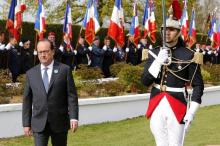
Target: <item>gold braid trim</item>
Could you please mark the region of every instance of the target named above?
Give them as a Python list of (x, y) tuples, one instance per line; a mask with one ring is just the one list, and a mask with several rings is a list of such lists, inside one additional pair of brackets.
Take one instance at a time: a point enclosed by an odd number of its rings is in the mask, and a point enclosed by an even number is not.
[(173, 70), (168, 69), (168, 71), (176, 77), (184, 81), (189, 82), (190, 80), (185, 79), (179, 76), (172, 71)]
[(196, 73), (196, 72), (198, 68), (199, 64), (197, 64), (195, 71), (190, 82), (190, 87), (192, 87), (192, 82)]

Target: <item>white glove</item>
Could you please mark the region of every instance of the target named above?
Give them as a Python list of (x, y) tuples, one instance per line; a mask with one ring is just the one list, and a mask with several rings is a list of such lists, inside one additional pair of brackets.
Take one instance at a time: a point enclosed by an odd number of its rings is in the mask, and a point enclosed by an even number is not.
[(196, 102), (192, 101), (191, 103), (190, 101), (190, 106), (183, 120), (185, 122), (185, 126), (184, 127), (185, 131), (188, 131), (189, 127), (190, 127), (191, 123), (193, 120), (194, 116), (200, 105), (201, 104), (199, 104)]
[(156, 59), (156, 61), (162, 65), (163, 64), (168, 60), (168, 50), (166, 49), (161, 49)]
[(0, 45), (0, 50), (4, 50), (5, 49), (5, 45), (3, 44), (4, 45)]
[(149, 50), (152, 50), (153, 49), (152, 45), (149, 45)]
[[(161, 72), (161, 67), (168, 59), (168, 53), (167, 49), (161, 49), (157, 57), (154, 53), (156, 59), (155, 59), (151, 65), (148, 70), (151, 75), (156, 78), (158, 77), (160, 70)], [(150, 54), (154, 52), (150, 51), (149, 51)]]
[(22, 47), (23, 47), (23, 42), (19, 42), (19, 46)]
[(137, 48), (140, 49), (141, 48), (141, 44), (138, 44)]
[(60, 45), (59, 49), (62, 53), (64, 51), (64, 47), (61, 45)]
[(8, 43), (5, 48), (5, 49), (9, 50), (10, 49), (12, 45), (9, 43)]
[(35, 55), (37, 55), (37, 51), (35, 50), (34, 49), (33, 55), (37, 56)]
[(105, 51), (107, 50), (107, 46), (105, 44), (103, 47), (104, 52)]
[(207, 52), (203, 51), (203, 55), (207, 54), (205, 53)]
[(129, 52), (129, 48), (126, 48), (125, 52), (126, 50), (127, 54)]
[(87, 48), (91, 51), (92, 51), (92, 47), (90, 46)]
[(117, 48), (115, 46), (113, 49), (114, 54), (116, 51), (117, 53)]
[(76, 56), (77, 54), (77, 50), (75, 50), (73, 51)]

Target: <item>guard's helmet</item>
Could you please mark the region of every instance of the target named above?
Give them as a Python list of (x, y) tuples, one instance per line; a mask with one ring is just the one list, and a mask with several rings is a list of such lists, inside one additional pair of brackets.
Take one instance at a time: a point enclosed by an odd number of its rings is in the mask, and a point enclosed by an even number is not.
[[(173, 20), (175, 19), (168, 18), (166, 21), (166, 27), (170, 27), (173, 28), (181, 30), (179, 29), (181, 29), (180, 22), (177, 20)], [(160, 27), (163, 28), (163, 25)]]
[[(181, 28), (181, 26), (179, 20), (172, 15), (174, 15), (174, 11), (172, 7), (172, 5), (169, 9), (168, 14), (169, 12), (169, 17), (170, 18), (166, 19), (166, 27), (168, 27), (175, 28), (180, 30)], [(163, 27), (163, 23), (161, 27), (162, 29)]]

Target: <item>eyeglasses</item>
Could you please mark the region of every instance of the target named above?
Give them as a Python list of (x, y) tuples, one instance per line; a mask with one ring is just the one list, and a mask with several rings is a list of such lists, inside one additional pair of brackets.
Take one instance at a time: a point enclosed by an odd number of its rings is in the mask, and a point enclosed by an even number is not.
[(38, 55), (46, 54), (49, 54), (51, 50), (46, 50), (42, 51), (38, 51), (38, 53), (37, 51)]

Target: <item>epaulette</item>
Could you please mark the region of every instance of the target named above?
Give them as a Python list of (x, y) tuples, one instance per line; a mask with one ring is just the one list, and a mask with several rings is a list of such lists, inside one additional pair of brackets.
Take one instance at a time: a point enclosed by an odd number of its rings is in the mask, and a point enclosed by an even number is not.
[(194, 56), (192, 60), (193, 60), (194, 63), (202, 65), (203, 63), (203, 53), (201, 52), (194, 52)]

